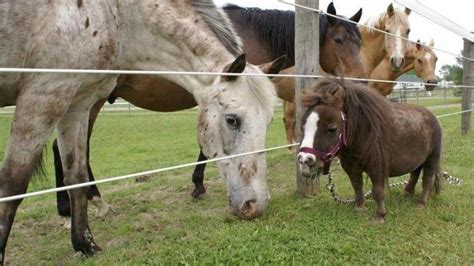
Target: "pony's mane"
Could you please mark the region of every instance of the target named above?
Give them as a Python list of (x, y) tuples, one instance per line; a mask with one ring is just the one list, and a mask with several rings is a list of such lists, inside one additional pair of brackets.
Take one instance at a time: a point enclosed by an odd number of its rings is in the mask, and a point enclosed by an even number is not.
[[(386, 11), (376, 16), (369, 18), (365, 24), (366, 25), (372, 28), (369, 28), (363, 27), (367, 30), (366, 31), (370, 33), (376, 33), (376, 31), (372, 29), (373, 28), (375, 28), (381, 30), (385, 30), (384, 25), (380, 24), (385, 20), (383, 19), (388, 19), (388, 15)], [(409, 22), (408, 17), (404, 11), (400, 9), (396, 8), (395, 10), (394, 8), (394, 15), (390, 18), (394, 23), (398, 24), (402, 24), (406, 26), (407, 27), (409, 27)]]
[(307, 108), (313, 107), (319, 104), (324, 104), (341, 108), (347, 114), (347, 132), (348, 148), (358, 156), (363, 166), (368, 167), (377, 174), (388, 174), (388, 168), (391, 151), (390, 128), (391, 120), (393, 113), (390, 102), (376, 91), (361, 84), (357, 84), (349, 81), (327, 79), (323, 79), (315, 84), (310, 90), (306, 90), (302, 97), (303, 105)]
[(257, 8), (245, 8), (235, 5), (227, 5), (223, 8), (233, 23), (246, 27), (250, 27), (257, 35), (262, 43), (267, 44), (268, 48), (271, 49), (271, 54), (274, 59), (283, 55), (288, 55), (288, 65), (294, 65), (295, 49), (295, 15), (293, 11), (271, 10), (264, 10)]
[(206, 23), (216, 35), (220, 41), (232, 55), (236, 56), (236, 57), (242, 54), (242, 44), (240, 39), (234, 29), (233, 26), (228, 17), (223, 10), (219, 8), (214, 4), (213, 0), (192, 0), (192, 5), (194, 9), (203, 19)]

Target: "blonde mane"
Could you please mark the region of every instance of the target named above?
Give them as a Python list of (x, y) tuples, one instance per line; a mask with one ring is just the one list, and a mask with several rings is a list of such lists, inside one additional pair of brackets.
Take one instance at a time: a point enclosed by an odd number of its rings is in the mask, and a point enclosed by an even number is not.
[(391, 20), (392, 20), (392, 22), (397, 24), (401, 24), (408, 28), (409, 28), (410, 24), (408, 19), (408, 15), (402, 10), (398, 8), (394, 9), (394, 15), (390, 17), (388, 16), (387, 12), (384, 12), (376, 16), (369, 18), (365, 24), (363, 24), (371, 28), (364, 27), (369, 33), (379, 33), (372, 28), (375, 28), (381, 30), (385, 30), (385, 25), (386, 21)]

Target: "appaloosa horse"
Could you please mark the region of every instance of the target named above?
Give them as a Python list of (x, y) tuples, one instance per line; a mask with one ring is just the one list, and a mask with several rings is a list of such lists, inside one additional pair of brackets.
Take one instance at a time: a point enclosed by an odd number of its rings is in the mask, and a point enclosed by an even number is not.
[[(270, 61), (283, 55), (289, 55), (285, 67), (294, 65), (294, 22), (294, 12), (275, 10), (263, 10), (255, 8), (243, 8), (233, 5), (224, 7), (238, 33), (242, 37), (244, 50), (250, 63), (259, 64)], [(196, 104), (192, 95), (174, 83), (155, 76), (120, 76), (117, 84), (109, 99), (114, 101), (118, 96), (142, 108), (154, 111), (164, 112), (181, 110), (194, 107)], [(361, 42), (360, 35), (355, 25), (341, 20), (323, 15), (320, 19), (320, 42), (322, 55), (321, 64), (324, 70), (330, 73), (351, 76), (361, 76), (364, 70), (359, 57), (359, 53)], [(277, 93), (280, 98), (288, 100), (294, 98), (294, 78), (275, 78), (274, 82), (277, 88)], [(88, 198), (98, 209), (97, 216), (103, 216), (108, 211), (109, 207), (102, 199), (96, 186), (91, 186), (88, 192)], [(206, 191), (203, 183), (205, 164), (196, 167), (192, 177), (195, 187), (192, 196), (197, 198)], [(68, 194), (64, 192), (58, 192), (57, 199), (58, 213), (62, 216), (69, 216), (70, 208)], [(57, 187), (64, 186), (62, 166), (57, 146), (53, 145), (55, 159)], [(92, 109), (89, 120), (89, 134), (91, 134), (96, 117), (106, 100), (101, 100)], [(278, 64), (261, 66), (269, 72), (275, 73), (279, 68), (275, 69), (275, 65), (283, 64), (280, 59)], [(350, 19), (358, 23), (362, 14), (361, 9)], [(332, 3), (328, 7), (328, 13), (338, 15)], [(94, 177), (88, 162), (89, 176), (93, 181)], [(198, 160), (202, 161), (207, 158), (200, 152)], [(293, 69), (288, 67), (284, 73), (292, 73)]]
[[(0, 66), (22, 68), (107, 69), (143, 69), (185, 71), (205, 71), (235, 73), (263, 73), (258, 67), (246, 63), (240, 43), (226, 15), (209, 0), (184, 0), (172, 1), (158, 0), (116, 1), (40, 1), (13, 0), (0, 2), (0, 24)], [(116, 85), (117, 75), (85, 74), (21, 73), (0, 75), (0, 106), (17, 105), (2, 167), (0, 171), (0, 198), (25, 193), (46, 142), (56, 128), (66, 184), (70, 185), (88, 181), (87, 166), (87, 153), (88, 119), (91, 108), (97, 101), (108, 97)], [(262, 149), (265, 144), (266, 129), (272, 118), (274, 104), (276, 100), (275, 89), (270, 80), (264, 77), (204, 76), (181, 75), (165, 77), (185, 89), (195, 98), (200, 107), (198, 114), (198, 140), (204, 154), (211, 158)], [(220, 175), (226, 177), (228, 188), (228, 203), (233, 212), (243, 218), (250, 219), (262, 213), (270, 200), (266, 182), (266, 162), (263, 153), (224, 161), (217, 163)], [(86, 187), (69, 191), (72, 219), (71, 238), (74, 249), (89, 256), (100, 249), (94, 241), (88, 225)], [(3, 264), (8, 237), (16, 212), (21, 200), (0, 203), (0, 250)]]
[(408, 195), (413, 195), (415, 186), (423, 169), (423, 191), (417, 206), (425, 206), (432, 188), (439, 192), (440, 188), (440, 162), (442, 146), (442, 130), (436, 117), (427, 108), (416, 106), (390, 102), (375, 90), (362, 85), (349, 82), (330, 80), (321, 80), (305, 92), (302, 98), (302, 103), (306, 110), (302, 120), (303, 130), (304, 135), (298, 156), (298, 162), (305, 176), (328, 174), (331, 162), (337, 155), (340, 159), (341, 165), (349, 177), (355, 192), (356, 204), (356, 209), (365, 209), (362, 172), (366, 172), (370, 178), (373, 186), (372, 190), (377, 207), (374, 223), (383, 223), (386, 212), (384, 204), (385, 187), (388, 177), (399, 176), (408, 173), (412, 173), (405, 190)]
[[(428, 46), (420, 44), (420, 42), (408, 44), (405, 56), (406, 64), (400, 71), (392, 71), (390, 60), (387, 55), (382, 62), (375, 68), (370, 77), (371, 79), (380, 80), (389, 80), (393, 81), (402, 75), (412, 70), (415, 70), (415, 74), (419, 77), (426, 83), (425, 88), (427, 91), (431, 91), (435, 88), (437, 81), (435, 71), (436, 69), (437, 57), (433, 50), (434, 42), (433, 39)], [(392, 93), (395, 84), (391, 83), (370, 81), (367, 85), (377, 90), (383, 95), (386, 96)]]

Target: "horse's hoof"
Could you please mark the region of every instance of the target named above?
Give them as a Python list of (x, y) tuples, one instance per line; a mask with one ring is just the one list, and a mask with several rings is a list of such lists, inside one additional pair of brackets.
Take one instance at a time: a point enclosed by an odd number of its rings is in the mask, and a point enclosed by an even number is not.
[(426, 208), (426, 204), (422, 202), (418, 202), (416, 205), (416, 208), (419, 209), (425, 209)]
[(382, 217), (374, 217), (373, 222), (373, 224), (378, 225), (383, 224), (385, 223), (385, 219)]
[(288, 149), (290, 154), (296, 154), (297, 152), (297, 148), (295, 147), (289, 147)]
[(405, 190), (403, 194), (404, 197), (407, 198), (413, 198), (414, 196), (414, 191), (409, 191)]
[(109, 212), (110, 210), (110, 206), (106, 203), (99, 197), (93, 197), (91, 201), (92, 204), (97, 208), (95, 216), (98, 218), (102, 218), (106, 216)]
[(90, 238), (87, 238), (82, 241), (73, 241), (73, 246), (75, 251), (81, 252), (85, 257), (91, 257), (97, 252), (102, 251), (102, 247), (101, 249), (93, 240), (90, 240)]
[(205, 187), (201, 185), (202, 186), (196, 186), (193, 192), (192, 191), (192, 196), (194, 199), (198, 199), (201, 198), (202, 195), (206, 193), (206, 191)]
[(65, 222), (63, 226), (65, 228), (69, 230), (71, 229), (71, 219), (68, 217), (66, 217)]

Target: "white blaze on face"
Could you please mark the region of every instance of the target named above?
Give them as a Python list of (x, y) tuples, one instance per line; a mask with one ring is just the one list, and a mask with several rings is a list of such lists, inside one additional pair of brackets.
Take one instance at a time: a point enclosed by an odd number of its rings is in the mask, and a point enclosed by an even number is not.
[[(401, 38), (395, 37), (396, 39), (396, 50), (395, 57), (403, 58), (404, 56), (404, 54), (402, 52), (403, 43)], [(402, 37), (401, 32), (401, 27), (399, 27), (396, 32), (396, 36)]]
[[(308, 117), (305, 124), (304, 129), (304, 137), (301, 144), (301, 147), (304, 147), (313, 148), (314, 137), (316, 133), (317, 129), (317, 122), (319, 121), (319, 117), (317, 113), (316, 112), (312, 112)], [(313, 154), (302, 152), (301, 151), (298, 155), (299, 164), (303, 166), (308, 159), (310, 159), (313, 163), (317, 160)]]

